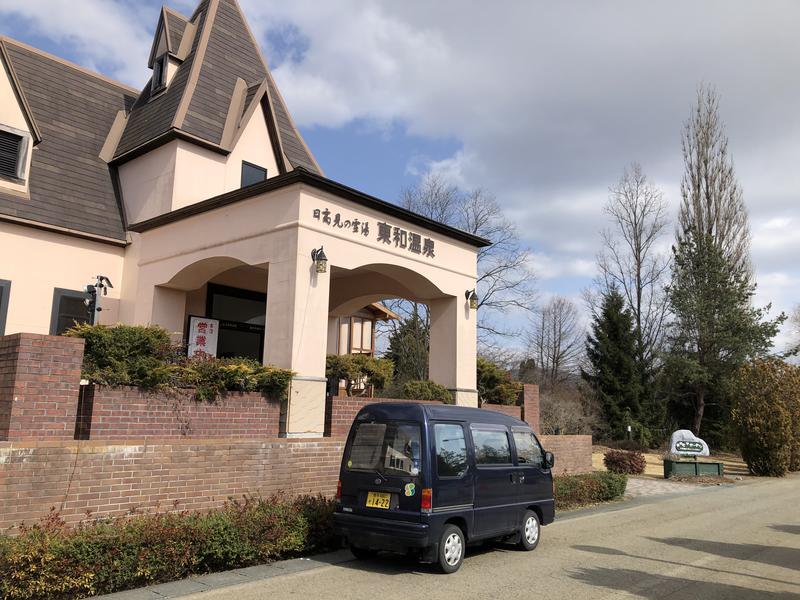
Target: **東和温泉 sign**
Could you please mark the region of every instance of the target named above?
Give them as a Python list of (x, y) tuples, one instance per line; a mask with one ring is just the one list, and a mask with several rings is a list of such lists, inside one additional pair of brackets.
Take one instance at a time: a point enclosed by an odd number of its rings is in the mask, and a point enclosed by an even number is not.
[(371, 227), (369, 221), (344, 216), (340, 213), (333, 213), (328, 209), (313, 209), (313, 218), (328, 226), (365, 237), (373, 237), (377, 242), (405, 251), (430, 258), (435, 258), (435, 243), (433, 239), (425, 237), (418, 233), (386, 222), (376, 222), (375, 229)]

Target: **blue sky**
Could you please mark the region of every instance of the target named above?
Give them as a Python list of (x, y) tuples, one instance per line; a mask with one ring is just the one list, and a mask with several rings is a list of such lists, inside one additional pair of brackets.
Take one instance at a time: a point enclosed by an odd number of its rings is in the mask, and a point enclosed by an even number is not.
[[(750, 212), (759, 301), (787, 311), (800, 302), (800, 171), (796, 167), (800, 136), (800, 38), (796, 34), (800, 5), (789, 0), (770, 2), (768, 8), (745, 1), (595, 2), (547, 2), (508, 0), (498, 12), (495, 4), (458, 1), (316, 0), (239, 0), (297, 124), (328, 177), (391, 201), (426, 172), (435, 172), (466, 188), (480, 187), (494, 193), (528, 245), (542, 300), (560, 293), (580, 304), (580, 291), (592, 281), (600, 230), (607, 226), (601, 207), (626, 165), (635, 160), (664, 192), (673, 218), (677, 210), (681, 172), (680, 132), (699, 83), (716, 86), (736, 168)], [(138, 87), (148, 79), (146, 62), (161, 3), (149, 0), (1, 0), (0, 32)], [(172, 0), (170, 6), (191, 15), (195, 2)], [(666, 251), (671, 243), (671, 227), (661, 244)], [(779, 342), (787, 342), (791, 332), (786, 327)]]

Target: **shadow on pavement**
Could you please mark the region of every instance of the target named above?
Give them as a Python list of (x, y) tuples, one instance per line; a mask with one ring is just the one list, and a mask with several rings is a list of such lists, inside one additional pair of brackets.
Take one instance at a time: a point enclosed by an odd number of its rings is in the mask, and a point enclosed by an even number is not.
[[(432, 574), (440, 574), (441, 572), (436, 564), (421, 563), (414, 556), (380, 552), (374, 558), (363, 560), (354, 560), (339, 564), (338, 567), (360, 571), (364, 571), (388, 575), (402, 575), (415, 574), (419, 575)], [(486, 553), (504, 553), (517, 554), (521, 552), (513, 547), (499, 543), (486, 543), (468, 547), (462, 568), (468, 566), (471, 560)]]
[(605, 568), (581, 568), (569, 573), (570, 577), (586, 584), (629, 593), (643, 598), (652, 599), (663, 598), (675, 593), (675, 597), (698, 598), (705, 600), (713, 600), (717, 599), (734, 600), (742, 599), (753, 600), (761, 599), (770, 600), (796, 599), (798, 595), (787, 592), (769, 592), (736, 585), (657, 575), (642, 571), (627, 569)]
[[(703, 571), (729, 575), (740, 576), (777, 583), (787, 583), (782, 579), (777, 579), (749, 573), (744, 573), (700, 565), (693, 564), (686, 562), (678, 562), (661, 558), (631, 554), (621, 550), (611, 548), (596, 546), (575, 545), (571, 548), (578, 550), (591, 553), (630, 558), (649, 561), (681, 567), (689, 567)], [(794, 586), (800, 587), (800, 583), (790, 583)]]
[(770, 526), (770, 528), (780, 532), (798, 535), (800, 535), (800, 525), (786, 524), (775, 524)]
[(647, 538), (652, 541), (724, 557), (754, 562), (796, 570), (800, 570), (800, 549), (777, 546), (771, 546), (743, 543), (739, 544), (684, 538)]

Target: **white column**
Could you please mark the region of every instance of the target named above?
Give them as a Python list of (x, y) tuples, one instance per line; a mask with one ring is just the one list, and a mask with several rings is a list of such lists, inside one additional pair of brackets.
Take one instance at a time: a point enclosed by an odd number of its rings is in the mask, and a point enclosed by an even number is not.
[(432, 301), (428, 303), (431, 323), (430, 341), (429, 376), (431, 380), (448, 388), (454, 395), (456, 404), (467, 406), (477, 406), (478, 395), (476, 387), (477, 311), (470, 308), (465, 298), (456, 296)]
[(287, 433), (288, 437), (321, 436), (324, 432), (325, 397), (326, 385), (325, 371), (329, 293), (329, 273), (316, 274), (309, 252), (298, 250), (297, 254), (269, 264), (264, 362), (294, 371), (288, 402)]

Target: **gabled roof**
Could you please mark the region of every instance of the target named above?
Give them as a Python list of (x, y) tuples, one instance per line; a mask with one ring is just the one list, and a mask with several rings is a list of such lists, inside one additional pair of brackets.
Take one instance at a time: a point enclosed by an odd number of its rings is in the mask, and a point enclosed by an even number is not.
[(4, 40), (0, 37), (0, 65), (6, 72), (13, 91), (15, 95), (24, 117), (28, 125), (34, 146), (41, 142), (41, 134), (35, 120), (31, 109), (15, 71), (12, 63), (7, 51)]
[(152, 68), (155, 61), (160, 39), (163, 32), (165, 38), (167, 52), (174, 57), (183, 60), (180, 50), (182, 40), (189, 22), (188, 18), (180, 14), (168, 7), (164, 6), (161, 11), (155, 33), (148, 61), (148, 67)]
[[(226, 123), (232, 122), (228, 114), (232, 107), (241, 106), (236, 102), (237, 80), (243, 80), (247, 90), (243, 114), (252, 103), (264, 99), (259, 88), (266, 82), (266, 116), (271, 129), (277, 133), (277, 142), (286, 171), (300, 165), (310, 171), (321, 174), (321, 170), (299, 134), (274, 83), (255, 39), (236, 0), (202, 0), (185, 28), (186, 32), (195, 31), (191, 46), (182, 39), (180, 44), (189, 50), (166, 90), (152, 95), (150, 83), (145, 86), (131, 112), (116, 151), (114, 162), (123, 162), (155, 146), (179, 137), (193, 141), (224, 154), (231, 150), (224, 144)], [(180, 29), (180, 15), (162, 10), (156, 37), (165, 23), (169, 47), (176, 45), (172, 28)]]
[(20, 90), (24, 97), (41, 140), (32, 154), (29, 182), (29, 197), (0, 189), (0, 219), (53, 228), (59, 230), (124, 243), (125, 231), (113, 177), (108, 165), (98, 156), (118, 111), (130, 109), (137, 91), (12, 39), (0, 37)]

